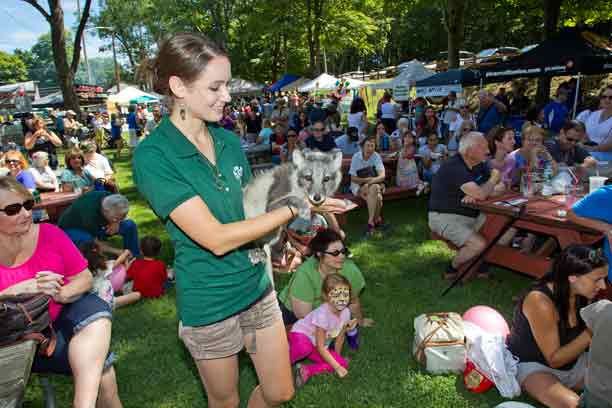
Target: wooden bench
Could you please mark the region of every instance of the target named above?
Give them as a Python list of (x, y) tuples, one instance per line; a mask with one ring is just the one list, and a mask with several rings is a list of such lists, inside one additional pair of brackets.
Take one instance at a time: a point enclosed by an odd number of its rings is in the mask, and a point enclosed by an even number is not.
[(34, 341), (29, 340), (17, 344), (0, 348), (0, 408), (21, 408), (26, 386), (30, 376), (31, 368), (37, 346)]

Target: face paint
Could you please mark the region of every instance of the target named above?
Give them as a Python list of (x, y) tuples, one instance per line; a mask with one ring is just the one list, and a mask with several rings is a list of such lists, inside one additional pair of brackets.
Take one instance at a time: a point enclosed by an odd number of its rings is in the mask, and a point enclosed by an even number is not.
[(344, 286), (339, 286), (331, 290), (328, 294), (329, 303), (339, 311), (343, 310), (349, 305), (350, 301), (350, 291), (348, 287)]

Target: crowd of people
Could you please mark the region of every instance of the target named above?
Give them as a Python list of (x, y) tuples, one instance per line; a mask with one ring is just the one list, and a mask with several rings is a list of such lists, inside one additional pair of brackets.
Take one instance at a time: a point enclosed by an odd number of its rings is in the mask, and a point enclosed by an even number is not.
[[(479, 93), (479, 109), (472, 112), (467, 101), (450, 92), (439, 112), (424, 100), (415, 100), (409, 113), (386, 92), (379, 102), (374, 126), (370, 126), (365, 101), (355, 96), (348, 112), (342, 112), (339, 98), (331, 94), (328, 100), (285, 94), (232, 103), (227, 87), (230, 77), (230, 62), (224, 50), (200, 35), (179, 33), (160, 45), (157, 58), (155, 91), (167, 97), (167, 112), (156, 106), (149, 118), (140, 106), (130, 106), (125, 120), (136, 186), (163, 223), (175, 247), (174, 271), (159, 260), (161, 241), (154, 236), (139, 237), (137, 224), (128, 218), (130, 203), (120, 192), (112, 162), (101, 150), (101, 146), (123, 150), (123, 119), (119, 114), (86, 113), (78, 123), (72, 110), (56, 117), (55, 131), (48, 130), (42, 117), (24, 118), (24, 149), (12, 147), (0, 157), (5, 176), (0, 176), (0, 242), (6, 250), (0, 255), (0, 295), (44, 293), (52, 297), (50, 310), (59, 345), (52, 357), (36, 356), (32, 371), (73, 374), (75, 406), (121, 407), (110, 345), (112, 310), (146, 298), (162, 296), (177, 276), (179, 335), (197, 366), (210, 406), (238, 406), (238, 353), (245, 347), (256, 369), (259, 384), (249, 396), (249, 407), (272, 407), (286, 401), (315, 374), (334, 373), (343, 379), (349, 372), (349, 361), (342, 356), (344, 342), (358, 350), (361, 329), (375, 324), (366, 316), (360, 299), (367, 281), (346, 246), (346, 237), (332, 215), (346, 211), (345, 202), (331, 198), (318, 207), (305, 200), (312, 212), (330, 221), (308, 241), (306, 256), (278, 295), (260, 259), (255, 259), (250, 251), (253, 241), (294, 220), (299, 209), (290, 204), (245, 221), (241, 190), (253, 176), (244, 152), (253, 146), (266, 145), (277, 163), (291, 162), (295, 149), (340, 150), (350, 160), (348, 193), (365, 201), (368, 213), (366, 236), (388, 229), (382, 212), (388, 172), (384, 159), (396, 160), (395, 185), (429, 194), (428, 227), (458, 249), (443, 274), (446, 279), (456, 279), (462, 267), (481, 254), (487, 244), (480, 231), (487, 218), (466, 204), (519, 188), (524, 174), (538, 170), (574, 167), (578, 175), (585, 174), (612, 152), (612, 85), (601, 90), (599, 107), (571, 121), (572, 81), (558, 88), (555, 99), (527, 119), (519, 134), (506, 124), (511, 115), (533, 110), (523, 88), (509, 96), (502, 87), (495, 96), (485, 90)], [(603, 307), (587, 306), (605, 286), (610, 256), (612, 186), (606, 186), (577, 203), (567, 216), (575, 222), (602, 232), (606, 237), (602, 252), (581, 246), (569, 246), (558, 255), (553, 270), (518, 301), (508, 347), (519, 359), (519, 382), (530, 395), (547, 406), (578, 406), (577, 388), (587, 379), (587, 400), (596, 401), (608, 390), (586, 373), (601, 362), (601, 354), (586, 354), (600, 331), (593, 327)], [(55, 225), (43, 223), (33, 206), (35, 192), (81, 192)], [(533, 251), (539, 237), (511, 228), (500, 240), (501, 245), (519, 245), (523, 251)], [(56, 149), (66, 145), (64, 169), (59, 168)], [(122, 248), (107, 243), (110, 236), (122, 237)], [(484, 278), (490, 276), (484, 263), (477, 274)]]

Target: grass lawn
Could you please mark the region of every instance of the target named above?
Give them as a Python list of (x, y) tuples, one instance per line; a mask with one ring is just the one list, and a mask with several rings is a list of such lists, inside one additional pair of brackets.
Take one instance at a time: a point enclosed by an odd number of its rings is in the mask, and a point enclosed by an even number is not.
[[(512, 297), (529, 285), (530, 280), (508, 271), (495, 269), (495, 279), (488, 281), (475, 281), (454, 290), (442, 299), (440, 294), (447, 284), (440, 274), (453, 253), (441, 243), (429, 240), (426, 218), (426, 198), (389, 203), (385, 208), (385, 216), (396, 228), (386, 236), (365, 241), (361, 239), (366, 219), (365, 210), (351, 212), (346, 230), (350, 239), (349, 245), (368, 283), (362, 298), (365, 315), (376, 319), (376, 327), (362, 330), (362, 346), (358, 352), (347, 351), (350, 361), (349, 376), (343, 379), (328, 375), (314, 377), (286, 407), (453, 407), (492, 407), (503, 401), (495, 389), (483, 394), (472, 394), (464, 389), (462, 375), (432, 376), (420, 369), (411, 356), (414, 317), (425, 312), (456, 311), (462, 313), (472, 305), (485, 304), (497, 308), (509, 321), (512, 313)], [(117, 311), (114, 318), (112, 348), (117, 356), (116, 366), (120, 395), (125, 407), (206, 407), (206, 397), (189, 354), (177, 337), (177, 320), (174, 291), (159, 300), (146, 301)], [(164, 229), (135, 189), (132, 181), (129, 160), (123, 158), (115, 163), (122, 192), (127, 195), (132, 204), (130, 215), (138, 224), (141, 234), (155, 234), (164, 241), (163, 259), (170, 263), (172, 256), (169, 239)], [(243, 407), (256, 382), (255, 372), (246, 354), (241, 354), (240, 389)], [(52, 375), (60, 407), (70, 407), (72, 391), (71, 379)], [(38, 379), (34, 376), (27, 391), (25, 407), (43, 407), (42, 394)], [(288, 278), (280, 277), (277, 287), (282, 287)]]

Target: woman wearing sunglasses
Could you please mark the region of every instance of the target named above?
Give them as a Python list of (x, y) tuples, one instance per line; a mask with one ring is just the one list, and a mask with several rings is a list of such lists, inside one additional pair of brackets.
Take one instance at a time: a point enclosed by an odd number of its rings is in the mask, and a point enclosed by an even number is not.
[(14, 150), (10, 150), (5, 155), (5, 161), (6, 165), (9, 170), (9, 175), (13, 177), (27, 189), (33, 192), (36, 188), (36, 183), (34, 178), (31, 173), (27, 170), (29, 166), (27, 161), (21, 152)]
[(358, 319), (359, 325), (367, 327), (374, 325), (373, 319), (364, 318), (359, 297), (365, 286), (365, 279), (357, 266), (351, 259), (347, 259), (349, 252), (338, 233), (330, 228), (319, 232), (311, 241), (309, 247), (313, 255), (300, 265), (285, 288), (281, 291), (278, 297), (285, 324), (289, 326), (305, 316), (320, 305), (322, 301), (320, 295), (324, 278), (330, 274), (340, 274), (348, 279), (352, 288), (352, 297), (350, 307), (352, 316)]
[(118, 396), (115, 373), (112, 366), (113, 356), (109, 352), (111, 333), (111, 311), (108, 305), (95, 295), (88, 293), (92, 286), (92, 276), (87, 267), (87, 262), (65, 234), (52, 224), (34, 224), (32, 220), (33, 199), (32, 194), (12, 177), (0, 177), (0, 267), (0, 296), (31, 295), (42, 293), (50, 296), (49, 311), (57, 337), (56, 347), (52, 355), (48, 357), (36, 354), (31, 371), (38, 372), (72, 375), (74, 382), (74, 394), (73, 407), (122, 407)]

